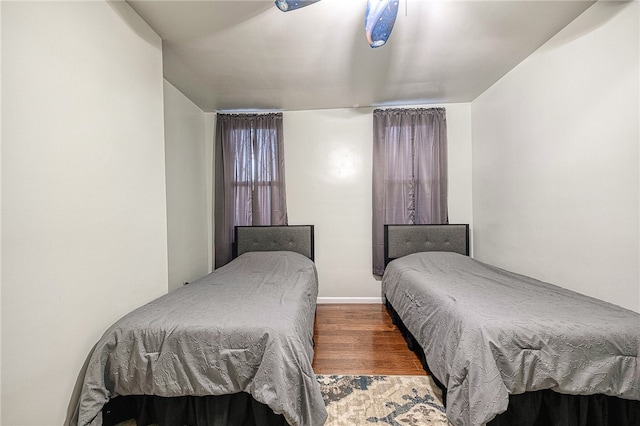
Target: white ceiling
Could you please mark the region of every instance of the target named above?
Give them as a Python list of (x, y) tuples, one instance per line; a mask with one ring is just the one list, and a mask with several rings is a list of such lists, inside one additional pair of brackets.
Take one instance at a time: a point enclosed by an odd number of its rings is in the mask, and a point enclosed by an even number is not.
[(164, 77), (205, 111), (256, 110), (308, 110), (330, 108), (470, 102), (590, 6), (593, 1), (491, 0), (401, 0), (394, 28), (387, 44), (378, 48), (368, 47), (364, 32), (364, 16), (367, 0), (324, 0), (301, 9), (284, 13), (277, 9), (272, 0), (246, 1), (201, 0), (197, 1), (129, 0), (129, 4), (163, 39)]

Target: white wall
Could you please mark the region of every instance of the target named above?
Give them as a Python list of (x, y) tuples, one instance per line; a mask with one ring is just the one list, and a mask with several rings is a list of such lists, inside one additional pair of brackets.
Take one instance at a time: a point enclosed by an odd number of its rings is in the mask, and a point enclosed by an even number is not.
[(167, 248), (161, 39), (123, 2), (0, 2), (2, 20), (2, 425), (63, 425), (75, 382), (88, 352), (108, 326), (125, 313), (167, 291)]
[(209, 272), (209, 234), (210, 234), (207, 202), (209, 189), (207, 183), (211, 178), (207, 171), (207, 143), (205, 129), (205, 113), (165, 79), (164, 83), (166, 176), (167, 186), (168, 259), (169, 290), (175, 289), (202, 276)]
[[(288, 217), (290, 224), (315, 224), (315, 254), (320, 284), (319, 297), (326, 301), (364, 301), (375, 302), (380, 300), (380, 285), (371, 272), (372, 158), (372, 132), (373, 126), (372, 109), (366, 108), (284, 112), (284, 131)], [(431, 105), (444, 106), (447, 112), (450, 187), (449, 192), (450, 222), (471, 223), (471, 121), (469, 104)]]
[(551, 282), (640, 312), (640, 282), (639, 93), (639, 2), (620, 3), (598, 2), (478, 98), (472, 102), (474, 254), (478, 259)]
[[(0, 243), (0, 424), (2, 419), (2, 352), (2, 326), (1, 328), (2, 320), (2, 279), (2, 244)], [(0, 133), (0, 189), (2, 186), (2, 137)], [(2, 241), (2, 204), (1, 189), (0, 192), (0, 242)], [(0, 3), (0, 35), (2, 32), (2, 7)], [(0, 129), (2, 129), (2, 102), (0, 102)], [(2, 76), (2, 55), (0, 54), (0, 80)], [(2, 40), (0, 36), (0, 53), (2, 52)], [(0, 95), (2, 91), (2, 85), (0, 81)]]

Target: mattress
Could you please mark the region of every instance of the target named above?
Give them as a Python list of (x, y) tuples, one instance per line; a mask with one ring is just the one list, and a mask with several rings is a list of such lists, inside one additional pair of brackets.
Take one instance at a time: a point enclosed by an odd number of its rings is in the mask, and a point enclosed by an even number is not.
[(447, 416), (454, 425), (483, 425), (507, 409), (509, 395), (545, 389), (573, 395), (603, 394), (631, 400), (640, 400), (640, 314), (566, 289), (497, 268), (456, 253), (427, 252), (408, 255), (393, 261), (388, 265), (382, 280), (382, 292), (423, 349), (431, 372), (447, 389)]
[(282, 414), (291, 426), (323, 425), (327, 416), (320, 390), (311, 366), (313, 355), (313, 326), (318, 288), (317, 273), (313, 262), (304, 256), (293, 252), (276, 251), (245, 253), (225, 266), (202, 278), (167, 294), (137, 309), (120, 319), (106, 331), (95, 347), (89, 362), (78, 406), (78, 425), (102, 425), (101, 409), (109, 400), (121, 395), (156, 395), (161, 397), (220, 395), (246, 392), (258, 401), (267, 405), (277, 414)]

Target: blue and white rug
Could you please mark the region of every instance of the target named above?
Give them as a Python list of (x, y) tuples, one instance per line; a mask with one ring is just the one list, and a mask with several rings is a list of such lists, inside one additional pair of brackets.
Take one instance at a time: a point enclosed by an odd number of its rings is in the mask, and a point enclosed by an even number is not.
[(419, 426), (426, 425), (449, 426), (442, 403), (440, 390), (429, 376), (368, 376), (334, 375), (317, 375), (317, 379), (320, 385), (327, 410), (329, 415), (326, 426), (365, 425), (375, 424), (401, 426)]

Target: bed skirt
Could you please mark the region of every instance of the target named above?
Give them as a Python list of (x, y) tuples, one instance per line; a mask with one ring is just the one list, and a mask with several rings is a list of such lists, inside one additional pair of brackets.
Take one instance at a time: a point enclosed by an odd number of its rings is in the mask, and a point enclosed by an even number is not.
[(137, 426), (146, 426), (154, 424), (161, 426), (226, 426), (230, 425), (247, 426), (288, 426), (284, 416), (273, 413), (270, 407), (257, 401), (247, 393), (242, 392), (237, 394), (216, 396), (189, 396), (168, 398), (148, 395), (138, 396), (119, 396), (109, 401), (103, 408), (103, 426), (112, 426), (127, 420), (136, 419)]
[[(636, 426), (640, 425), (640, 401), (629, 400), (605, 395), (574, 395), (562, 394), (549, 390), (544, 390), (509, 396), (508, 410), (497, 416), (486, 425), (491, 426)], [(389, 302), (385, 301), (387, 309), (391, 316), (394, 323), (403, 334), (409, 347), (419, 358), (425, 371), (429, 372), (424, 352), (413, 336), (407, 329), (399, 316)], [(443, 403), (446, 407), (446, 387), (432, 376), (436, 384), (441, 388), (443, 396)]]

